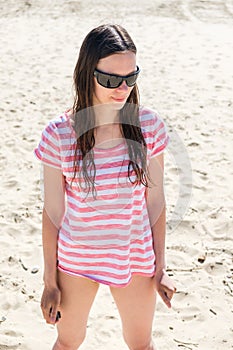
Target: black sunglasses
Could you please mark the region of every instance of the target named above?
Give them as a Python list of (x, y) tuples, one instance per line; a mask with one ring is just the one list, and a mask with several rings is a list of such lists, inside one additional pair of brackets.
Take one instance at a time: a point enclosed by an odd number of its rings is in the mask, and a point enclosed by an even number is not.
[(103, 87), (112, 89), (117, 88), (125, 81), (128, 87), (131, 87), (135, 85), (136, 83), (137, 78), (140, 71), (139, 67), (137, 65), (137, 70), (133, 73), (130, 74), (126, 76), (117, 75), (115, 74), (111, 74), (105, 73), (95, 68), (94, 75), (97, 79), (97, 82)]

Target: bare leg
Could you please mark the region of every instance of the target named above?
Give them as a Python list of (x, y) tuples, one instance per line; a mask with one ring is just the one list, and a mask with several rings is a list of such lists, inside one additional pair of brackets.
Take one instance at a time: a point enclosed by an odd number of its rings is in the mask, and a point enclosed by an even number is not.
[(121, 317), (123, 333), (124, 339), (130, 350), (155, 350), (152, 339), (152, 325), (156, 301), (156, 293), (154, 290), (152, 278), (135, 275), (132, 279), (131, 283), (126, 288), (110, 288), (113, 297), (115, 301)]
[(60, 304), (61, 318), (57, 324), (58, 336), (57, 340), (52, 350), (77, 350), (84, 340), (86, 332), (86, 328), (89, 312), (95, 297), (98, 290), (99, 284), (88, 279), (87, 278), (72, 276), (59, 271), (58, 274), (58, 281), (61, 292), (61, 306)]

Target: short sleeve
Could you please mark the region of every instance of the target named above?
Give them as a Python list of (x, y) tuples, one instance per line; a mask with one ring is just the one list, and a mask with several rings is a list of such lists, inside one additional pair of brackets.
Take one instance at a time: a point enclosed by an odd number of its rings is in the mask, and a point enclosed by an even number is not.
[(152, 132), (152, 138), (150, 158), (157, 156), (164, 151), (167, 146), (169, 142), (169, 138), (166, 126), (163, 120), (156, 114), (154, 114), (153, 118), (151, 134)]
[(55, 168), (61, 169), (61, 163), (60, 148), (59, 135), (57, 131), (57, 127), (55, 123), (52, 122), (51, 121), (43, 131), (42, 134), (41, 139), (38, 146), (34, 151), (35, 156), (43, 163), (47, 165), (51, 166)]

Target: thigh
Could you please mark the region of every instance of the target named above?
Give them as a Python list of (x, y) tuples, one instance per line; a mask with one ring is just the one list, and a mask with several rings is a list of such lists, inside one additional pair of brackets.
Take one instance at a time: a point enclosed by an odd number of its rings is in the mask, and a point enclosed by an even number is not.
[(98, 290), (99, 284), (87, 278), (74, 276), (69, 275), (58, 270), (58, 281), (59, 287), (61, 291), (61, 302), (60, 304), (61, 318), (57, 324), (58, 336), (60, 342), (68, 345), (71, 344), (80, 344), (83, 340), (85, 336), (88, 317), (91, 307), (95, 297)]
[(118, 308), (121, 319), (124, 338), (128, 346), (133, 349), (143, 347), (143, 345), (151, 343), (152, 326), (156, 301), (156, 295), (152, 278), (135, 275), (128, 286), (123, 288), (115, 288), (111, 287), (111, 292)]

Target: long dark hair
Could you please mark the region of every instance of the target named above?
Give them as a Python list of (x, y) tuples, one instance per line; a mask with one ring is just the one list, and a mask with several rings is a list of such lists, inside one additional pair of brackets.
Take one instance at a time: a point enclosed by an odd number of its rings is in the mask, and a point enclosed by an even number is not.
[[(95, 175), (95, 168), (93, 150), (95, 143), (94, 131), (95, 127), (95, 119), (94, 114), (93, 107), (94, 81), (94, 72), (99, 60), (117, 52), (131, 51), (136, 54), (136, 46), (126, 30), (119, 25), (101, 25), (90, 32), (83, 41), (76, 66), (73, 74), (75, 91), (75, 95), (73, 107), (74, 123), (74, 128), (77, 138), (74, 161), (74, 179), (79, 172), (80, 175), (80, 156), (77, 155), (81, 152), (82, 166), (81, 173), (85, 181), (86, 188), (94, 193)], [(136, 179), (133, 183), (138, 184), (142, 184), (148, 188), (148, 184), (146, 166), (146, 144), (141, 129), (139, 118), (139, 95), (137, 85), (135, 85), (130, 94), (124, 106), (119, 112), (119, 118), (123, 135), (126, 140), (130, 159), (128, 167), (128, 176), (131, 182), (131, 177), (134, 172)]]

